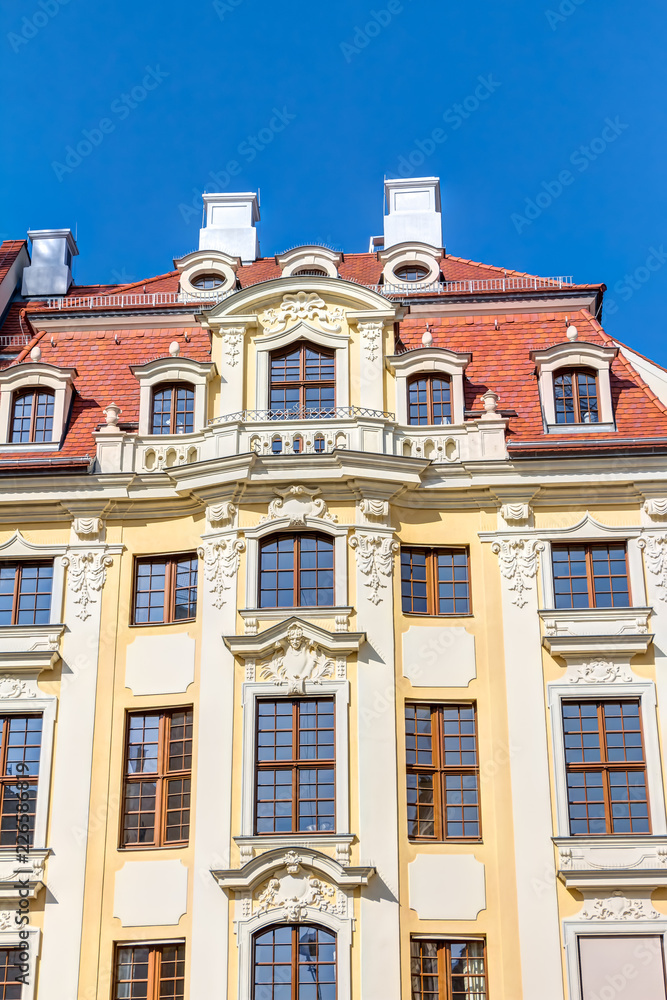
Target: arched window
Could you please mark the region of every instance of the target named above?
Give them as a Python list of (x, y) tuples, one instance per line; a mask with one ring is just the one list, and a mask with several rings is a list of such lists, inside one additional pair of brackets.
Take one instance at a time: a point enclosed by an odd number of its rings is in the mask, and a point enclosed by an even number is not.
[(428, 268), (418, 264), (409, 264), (397, 268), (395, 272), (396, 277), (403, 281), (421, 281), (428, 277), (429, 273)]
[(303, 268), (295, 272), (294, 272), (293, 276), (307, 276), (328, 277), (328, 273), (324, 269), (315, 267), (308, 268)]
[(592, 423), (598, 423), (598, 408), (597, 377), (595, 371), (588, 369), (566, 369), (554, 373), (554, 394), (556, 423), (561, 424)]
[(283, 417), (314, 418), (328, 415), (335, 407), (335, 363), (333, 351), (305, 342), (301, 342), (271, 354), (270, 397), (269, 408)]
[(153, 391), (151, 413), (151, 434), (188, 434), (194, 431), (195, 389), (186, 383), (159, 384)]
[(201, 274), (191, 279), (191, 283), (195, 288), (203, 290), (210, 290), (219, 288), (225, 283), (225, 276), (220, 274), (212, 273), (204, 273), (206, 274)]
[(451, 423), (451, 382), (448, 377), (441, 375), (422, 375), (414, 376), (408, 383), (408, 424), (413, 425), (442, 425)]
[(326, 535), (316, 534), (281, 534), (269, 538), (261, 543), (259, 553), (259, 608), (266, 608), (334, 606), (334, 540)]
[(318, 926), (303, 924), (272, 927), (255, 935), (253, 943), (253, 985), (252, 1000), (336, 1000), (337, 986), (336, 936), (330, 931)]
[(27, 443), (52, 442), (55, 397), (53, 391), (31, 388), (17, 393), (14, 398), (12, 412), (11, 434), (10, 439), (12, 443)]

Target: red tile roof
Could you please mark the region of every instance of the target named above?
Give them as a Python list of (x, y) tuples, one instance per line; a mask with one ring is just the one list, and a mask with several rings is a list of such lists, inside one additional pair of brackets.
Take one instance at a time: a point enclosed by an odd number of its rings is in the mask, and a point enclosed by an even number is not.
[(26, 245), (27, 241), (23, 240), (5, 240), (0, 246), (0, 283), (2, 282), (22, 250)]

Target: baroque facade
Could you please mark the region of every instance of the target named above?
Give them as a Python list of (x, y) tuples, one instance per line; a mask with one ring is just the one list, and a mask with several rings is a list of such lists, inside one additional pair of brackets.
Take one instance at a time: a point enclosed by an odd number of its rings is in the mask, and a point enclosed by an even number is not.
[(662, 747), (667, 731), (664, 654), (667, 638), (667, 373), (609, 336), (601, 324), (604, 286), (523, 274), (454, 257), (443, 250), (438, 180), (386, 181), (388, 213), (367, 254), (304, 245), (272, 258), (260, 257), (255, 195), (207, 195), (199, 250), (175, 260), (173, 271), (134, 285), (81, 287), (71, 282), (76, 245), (69, 230), (37, 231), (0, 249), (0, 998), (28, 1000), (227, 1000), (666, 1000), (667, 828)]

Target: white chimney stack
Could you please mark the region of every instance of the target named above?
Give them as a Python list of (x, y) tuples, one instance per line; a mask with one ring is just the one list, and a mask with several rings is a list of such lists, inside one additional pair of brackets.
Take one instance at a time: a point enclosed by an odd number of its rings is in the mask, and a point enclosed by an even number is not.
[(257, 193), (231, 193), (203, 194), (205, 210), (205, 225), (200, 231), (199, 250), (219, 250), (233, 257), (240, 257), (243, 263), (251, 263), (259, 257), (259, 243), (255, 223), (261, 220)]
[(72, 282), (72, 258), (80, 253), (70, 229), (27, 231), (32, 244), (31, 253), (31, 264), (23, 270), (22, 296), (57, 296), (66, 294)]
[(396, 179), (385, 180), (385, 195), (388, 213), (384, 218), (384, 249), (406, 242), (421, 242), (437, 248), (442, 248), (442, 222), (439, 177), (426, 177), (424, 178)]

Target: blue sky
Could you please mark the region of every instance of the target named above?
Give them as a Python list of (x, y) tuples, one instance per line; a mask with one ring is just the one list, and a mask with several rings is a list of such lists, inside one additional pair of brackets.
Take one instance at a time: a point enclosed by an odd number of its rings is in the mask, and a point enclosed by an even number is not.
[[(197, 247), (201, 190), (262, 190), (261, 247), (266, 256), (300, 243), (323, 242), (348, 251), (366, 251), (370, 235), (382, 232), (383, 176), (408, 171), (442, 177), (444, 240), (449, 253), (543, 275), (573, 274), (577, 281), (604, 281), (609, 287), (605, 324), (610, 333), (667, 366), (664, 308), (667, 279), (665, 170), (667, 67), (664, 51), (667, 16), (664, 0), (645, 0), (635, 8), (620, 0), (512, 0), (453, 4), (438, 0), (346, 0), (323, 4), (236, 0), (145, 1), (15, 0), (0, 13), (3, 157), (0, 166), (0, 234), (19, 239), (31, 228), (77, 226), (80, 253), (75, 272), (78, 283), (134, 280), (172, 269), (172, 259)], [(82, 142), (87, 155), (66, 154)]]

